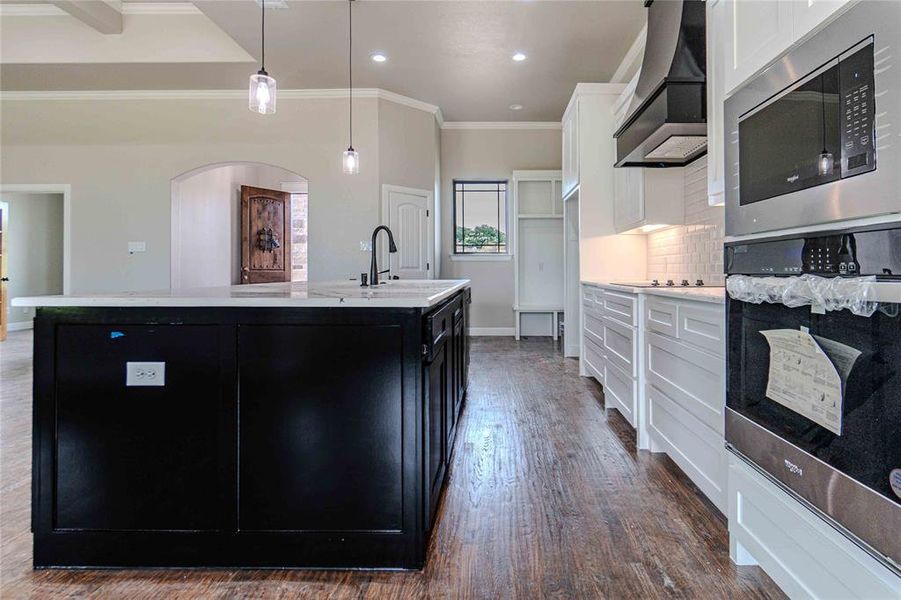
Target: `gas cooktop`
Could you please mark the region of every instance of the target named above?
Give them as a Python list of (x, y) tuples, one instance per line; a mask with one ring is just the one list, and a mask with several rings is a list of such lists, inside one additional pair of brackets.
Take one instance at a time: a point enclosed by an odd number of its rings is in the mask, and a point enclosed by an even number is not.
[(724, 287), (722, 286), (714, 286), (706, 284), (700, 278), (693, 283), (691, 283), (686, 279), (681, 280), (681, 282), (676, 282), (671, 279), (664, 282), (655, 279), (650, 281), (628, 282), (610, 282), (615, 285), (621, 285), (627, 287), (643, 288), (660, 287)]

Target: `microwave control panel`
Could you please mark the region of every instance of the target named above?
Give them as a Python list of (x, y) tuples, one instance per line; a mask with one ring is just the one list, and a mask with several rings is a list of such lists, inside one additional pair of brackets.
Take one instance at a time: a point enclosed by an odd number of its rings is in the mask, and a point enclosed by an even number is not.
[(839, 60), (840, 94), (839, 102), (841, 121), (842, 164), (841, 166), (842, 178), (874, 170), (876, 166), (874, 114), (875, 110), (874, 75), (874, 44), (872, 38), (855, 47), (859, 48), (848, 55), (842, 55)]

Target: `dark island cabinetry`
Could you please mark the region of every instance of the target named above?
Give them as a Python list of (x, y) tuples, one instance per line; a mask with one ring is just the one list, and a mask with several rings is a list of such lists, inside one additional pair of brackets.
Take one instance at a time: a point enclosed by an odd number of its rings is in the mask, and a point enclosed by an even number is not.
[[(35, 333), (34, 431), (32, 516), (35, 567), (182, 567), (421, 568), (437, 505), (447, 474), (466, 384), (468, 287), (430, 308), (102, 307), (39, 308)], [(128, 364), (164, 364), (163, 384), (129, 384)]]
[(426, 321), (426, 337), (430, 341), (425, 348), (424, 380), (426, 384), (426, 403), (428, 407), (428, 419), (427, 446), (429, 450), (427, 474), (429, 483), (425, 528), (431, 530), (437, 511), (437, 506), (450, 464), (459, 419), (466, 390), (469, 348), (466, 332), (466, 317), (471, 298), (468, 288), (464, 294), (431, 315)]

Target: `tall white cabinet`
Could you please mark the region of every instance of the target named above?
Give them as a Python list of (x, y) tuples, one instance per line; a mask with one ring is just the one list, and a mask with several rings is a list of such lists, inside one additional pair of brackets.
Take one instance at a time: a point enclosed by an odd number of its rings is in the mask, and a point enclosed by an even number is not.
[(550, 335), (556, 340), (558, 336), (558, 317), (564, 310), (564, 237), (563, 176), (561, 171), (513, 171), (514, 227), (514, 298), (515, 336), (518, 341), (524, 332), (531, 335)]
[(716, 206), (725, 204), (724, 125), (724, 105), (725, 94), (724, 73), (725, 63), (729, 60), (726, 53), (725, 32), (727, 21), (726, 10), (727, 0), (708, 0), (706, 4), (707, 40), (707, 83), (706, 87), (707, 99), (707, 147), (708, 205)]
[(581, 354), (582, 304), (579, 281), (588, 279), (618, 280), (643, 278), (646, 272), (646, 243), (642, 236), (617, 236), (614, 220), (614, 168), (615, 156), (613, 134), (616, 128), (616, 105), (627, 86), (623, 84), (580, 83), (576, 87), (565, 112), (562, 122), (563, 196), (567, 205), (568, 224), (576, 224), (578, 231), (578, 242), (569, 241), (567, 247), (578, 247), (578, 261), (569, 251), (566, 266), (565, 307), (566, 356), (573, 356), (571, 344), (573, 339), (579, 339), (579, 354)]

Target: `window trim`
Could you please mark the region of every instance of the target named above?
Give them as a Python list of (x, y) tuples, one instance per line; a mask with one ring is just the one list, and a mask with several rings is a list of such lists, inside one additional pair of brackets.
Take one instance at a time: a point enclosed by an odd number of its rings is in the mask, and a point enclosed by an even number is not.
[[(454, 178), (451, 186), (452, 210), (452, 229), (451, 233), (452, 247), (450, 255), (451, 260), (471, 260), (475, 261), (508, 260), (512, 257), (513, 237), (510, 227), (511, 218), (510, 183), (509, 178), (490, 178), (486, 179)], [(504, 213), (505, 227), (505, 251), (488, 253), (470, 252), (457, 252), (456, 236), (457, 222), (457, 202), (456, 191), (457, 184), (504, 184), (505, 209)]]

